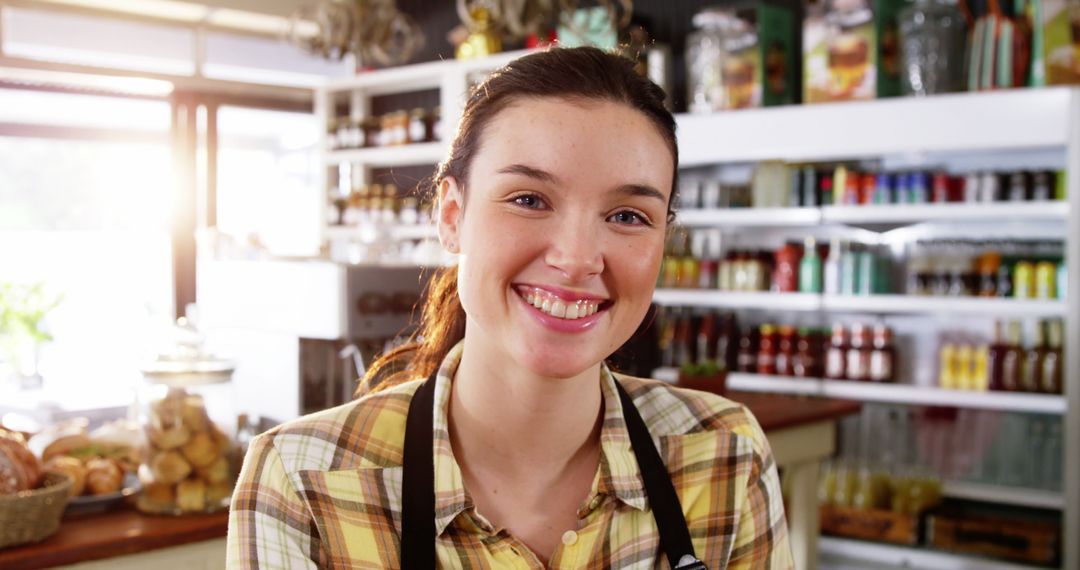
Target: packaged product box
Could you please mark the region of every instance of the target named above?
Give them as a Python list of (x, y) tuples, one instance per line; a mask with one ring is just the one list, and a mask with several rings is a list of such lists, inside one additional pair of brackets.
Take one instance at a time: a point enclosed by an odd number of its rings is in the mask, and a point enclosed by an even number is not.
[[(1032, 7), (1032, 15), (1035, 20), (1041, 20), (1041, 30), (1035, 30), (1037, 35), (1041, 31), (1043, 48), (1042, 53), (1045, 70), (1045, 84), (1039, 76), (1038, 61), (1033, 62), (1032, 85), (1048, 85), (1080, 83), (1080, 1), (1072, 0), (1035, 0)], [(1038, 38), (1036, 36), (1034, 49), (1038, 49)]]
[(737, 27), (744, 32), (735, 32), (727, 43), (728, 55), (723, 65), (722, 74), (725, 93), (725, 108), (731, 109), (792, 104), (796, 103), (796, 56), (795, 35), (796, 15), (790, 6), (770, 3), (758, 3), (736, 8), (734, 15), (746, 25)]
[(803, 29), (803, 102), (808, 103), (870, 99), (900, 95), (900, 47), (897, 16), (904, 4), (903, 0), (812, 0), (806, 7)]

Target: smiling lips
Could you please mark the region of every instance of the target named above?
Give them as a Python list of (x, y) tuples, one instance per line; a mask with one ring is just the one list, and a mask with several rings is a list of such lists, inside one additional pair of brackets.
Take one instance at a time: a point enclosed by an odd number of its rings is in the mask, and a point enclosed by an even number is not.
[(547, 290), (530, 286), (521, 286), (517, 288), (518, 294), (528, 303), (544, 314), (560, 319), (575, 320), (591, 316), (598, 312), (606, 301), (600, 298), (588, 298), (568, 299)]

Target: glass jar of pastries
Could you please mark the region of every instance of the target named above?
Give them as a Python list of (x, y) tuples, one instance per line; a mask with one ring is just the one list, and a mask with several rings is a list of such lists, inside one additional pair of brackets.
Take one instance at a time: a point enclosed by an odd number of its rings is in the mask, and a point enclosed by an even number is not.
[(211, 512), (227, 509), (239, 467), (234, 435), (236, 420), (231, 380), (234, 364), (202, 351), (203, 337), (189, 322), (181, 317), (172, 331), (172, 338), (168, 348), (154, 360), (143, 367), (143, 381), (139, 391), (140, 421), (146, 436), (139, 473), (142, 490), (136, 501), (137, 509), (147, 513), (176, 515)]

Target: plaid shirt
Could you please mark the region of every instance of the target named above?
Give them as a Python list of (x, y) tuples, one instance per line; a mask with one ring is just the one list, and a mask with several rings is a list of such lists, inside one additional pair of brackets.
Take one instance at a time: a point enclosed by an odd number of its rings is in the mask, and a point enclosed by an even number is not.
[[(399, 568), (403, 442), (408, 406), (419, 381), (412, 381), (278, 427), (252, 440), (231, 506), (228, 537), (228, 568)], [(678, 493), (697, 555), (711, 568), (789, 569), (793, 567), (776, 467), (760, 426), (744, 407), (714, 395), (678, 389), (656, 382), (620, 376), (649, 428)], [(604, 405), (599, 468), (589, 494), (578, 510), (578, 524), (551, 556), (550, 568), (669, 568), (666, 557), (659, 551), (657, 526), (649, 506), (614, 384), (616, 377), (604, 366), (600, 375)], [(486, 521), (472, 504), (450, 445), (447, 418), (451, 380), (460, 358), (460, 343), (445, 359), (437, 375), (433, 439), (436, 495), (437, 560), (442, 568), (544, 568), (543, 564), (522, 542)]]

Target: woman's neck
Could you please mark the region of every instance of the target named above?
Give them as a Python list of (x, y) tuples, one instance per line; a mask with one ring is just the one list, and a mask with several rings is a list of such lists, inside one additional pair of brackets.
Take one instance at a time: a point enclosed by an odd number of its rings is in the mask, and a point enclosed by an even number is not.
[(456, 372), (450, 398), (450, 424), (452, 439), (459, 448), (454, 453), (468, 455), (458, 461), (496, 461), (512, 471), (527, 472), (542, 466), (546, 470), (563, 468), (573, 459), (598, 446), (602, 403), (598, 364), (571, 378), (545, 378), (517, 366), (501, 355), (482, 346), (471, 346), (467, 337), (462, 356)]

